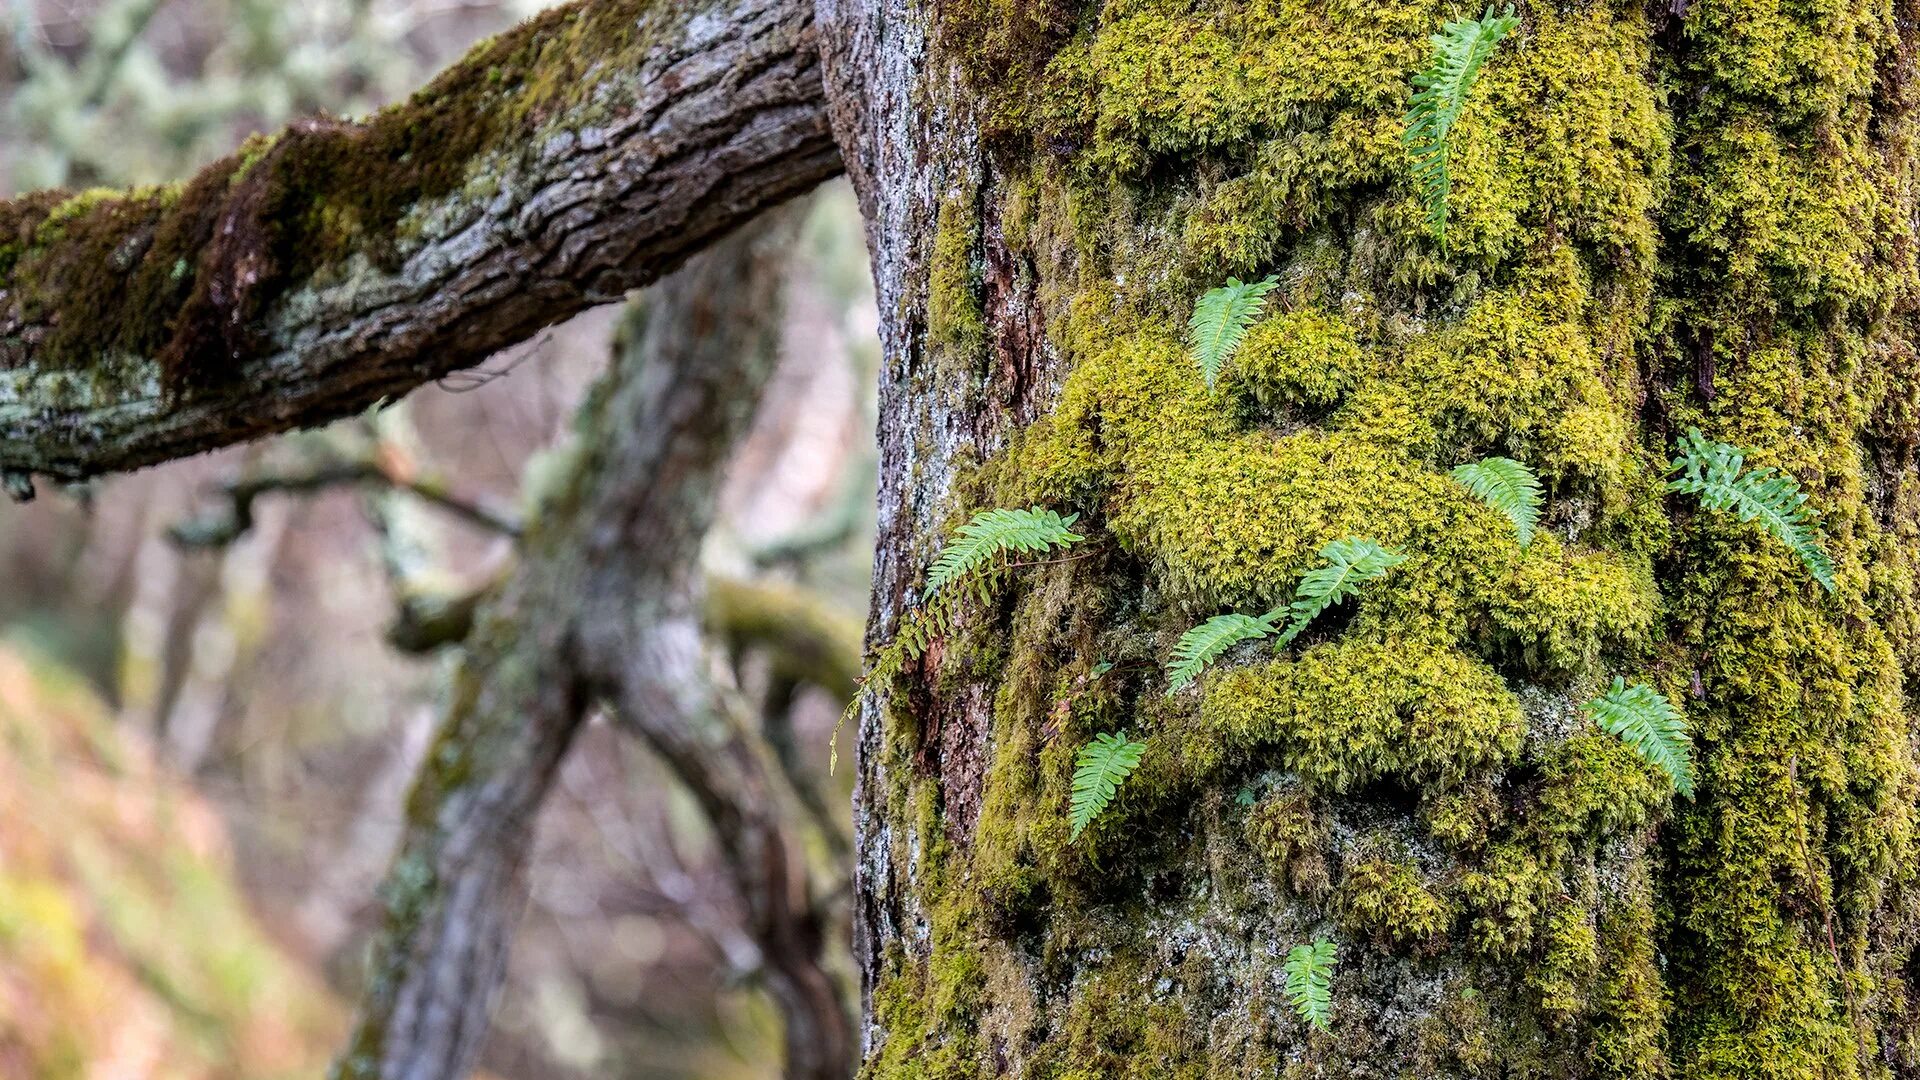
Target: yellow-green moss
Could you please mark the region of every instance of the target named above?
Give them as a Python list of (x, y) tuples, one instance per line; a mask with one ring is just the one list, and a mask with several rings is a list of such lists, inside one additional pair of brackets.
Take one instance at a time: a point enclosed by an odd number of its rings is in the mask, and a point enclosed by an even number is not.
[[(1048, 413), (962, 485), (978, 504), (1045, 503), (1083, 513), (1094, 553), (983, 615), (1005, 654), (942, 686), (951, 694), (994, 680), (992, 752), (973, 849), (944, 848), (936, 918), (1037, 949), (1035, 984), (1058, 997), (1031, 1053), (1036, 1075), (1213, 1075), (1246, 1068), (1245, 1045), (1287, 1057), (1287, 1075), (1339, 1075), (1338, 1054), (1413, 1054), (1421, 1074), (1805, 1079), (1862, 1074), (1845, 1001), (1903, 994), (1912, 926), (1873, 936), (1890, 890), (1911, 890), (1913, 791), (1901, 670), (1920, 672), (1913, 557), (1920, 489), (1905, 482), (1920, 436), (1914, 412), (1911, 64), (1887, 3), (1695, 0), (1682, 20), (1635, 3), (1524, 4), (1524, 27), (1489, 64), (1454, 138), (1451, 253), (1442, 261), (1425, 235), (1398, 139), (1407, 81), (1447, 6), (1435, 3), (1125, 0), (1083, 5), (957, 0), (941, 7), (941, 46), (967, 77), (1006, 166), (1002, 242), (1034, 272), (1063, 377)], [(1143, 948), (1143, 912), (1204, 925), (1211, 903), (1303, 938), (1337, 914), (1351, 971), (1417, 952), (1449, 974), (1415, 1052), (1360, 1023), (1333, 1044), (1301, 1044), (1281, 1020), (1241, 1016), (1203, 1033), (1157, 1004), (1208, 993)], [(1662, 496), (1671, 434), (1697, 423), (1799, 477), (1824, 516), (1843, 587), (1827, 599), (1761, 530)], [(1166, 698), (1160, 666), (1175, 635), (1208, 615), (1282, 603), (1327, 539), (1368, 535), (1410, 556), (1282, 653), (1257, 643), (1228, 656), (1197, 690)], [(1688, 713), (1702, 775), (1697, 803), (1675, 802), (1665, 777), (1581, 715), (1577, 703), (1614, 672), (1651, 678)], [(1181, 328), (1196, 293), (1224, 278), (1273, 273), (1283, 284), (1213, 394), (1182, 355)], [(1149, 743), (1139, 774), (1081, 845), (1068, 844), (1062, 816), (1073, 750), (1095, 730), (1123, 730)], [(1523, 553), (1507, 523), (1448, 478), (1452, 465), (1494, 452), (1529, 462), (1548, 488), (1544, 529)], [(966, 328), (975, 228), (944, 209), (932, 270), (933, 325)], [(1124, 665), (1099, 695), (1054, 715), (1068, 677), (1102, 658)], [(1234, 1007), (1266, 1007), (1245, 983)]]
[(1423, 884), (1419, 870), (1408, 863), (1373, 856), (1346, 870), (1334, 902), (1343, 932), (1353, 940), (1377, 940), (1401, 946), (1424, 945), (1448, 925), (1452, 914), (1447, 905)]

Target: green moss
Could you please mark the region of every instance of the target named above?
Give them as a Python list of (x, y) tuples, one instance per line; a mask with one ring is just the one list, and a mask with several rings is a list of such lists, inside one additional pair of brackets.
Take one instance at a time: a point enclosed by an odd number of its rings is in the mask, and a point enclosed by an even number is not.
[(1353, 939), (1371, 939), (1399, 946), (1425, 946), (1451, 922), (1451, 910), (1423, 882), (1418, 868), (1408, 863), (1373, 856), (1346, 870), (1334, 900), (1342, 931)]
[[(1141, 0), (1079, 5), (958, 0), (940, 7), (939, 43), (967, 79), (1005, 182), (948, 196), (931, 260), (929, 326), (935, 347), (976, 349), (980, 220), (997, 208), (1009, 257), (1031, 271), (1060, 380), (1049, 410), (962, 483), (969, 505), (1048, 504), (1081, 512), (1090, 532), (1087, 561), (1032, 574), (968, 629), (1004, 643), (992, 662), (942, 672), (943, 700), (992, 690), (992, 746), (973, 843), (896, 856), (942, 882), (928, 897), (933, 925), (970, 928), (955, 947), (1027, 950), (1027, 987), (1049, 1003), (1014, 1056), (1043, 1076), (1263, 1074), (1340, 1075), (1341, 1060), (1411, 1075), (1858, 1076), (1847, 1001), (1899, 994), (1914, 929), (1887, 912), (1911, 901), (1913, 791), (1901, 674), (1920, 671), (1913, 545), (1920, 538), (1912, 336), (1911, 66), (1888, 4), (1696, 1), (1681, 23), (1636, 4), (1525, 5), (1523, 28), (1486, 70), (1453, 143), (1452, 252), (1442, 261), (1425, 235), (1398, 139), (1407, 81), (1446, 5), (1253, 0), (1217, 5)], [(1148, 945), (1170, 927), (1202, 941), (1211, 920), (1302, 939), (1337, 921), (1356, 999), (1437, 970), (1449, 981), (1416, 1039), (1384, 1007), (1343, 1027), (1339, 1046), (1297, 1044), (1283, 1022), (1263, 1020), (1258, 965), (1221, 956), (1211, 984)], [(1799, 477), (1824, 515), (1843, 585), (1829, 600), (1757, 528), (1662, 497), (1671, 433), (1697, 423)], [(1369, 535), (1410, 557), (1283, 652), (1255, 643), (1224, 659), (1196, 690), (1167, 698), (1160, 666), (1175, 635), (1208, 615), (1283, 603), (1327, 539)], [(1613, 673), (1645, 672), (1688, 712), (1702, 776), (1697, 803), (1675, 802), (1664, 778), (1579, 713), (1578, 702)], [(1212, 394), (1184, 358), (1180, 334), (1195, 295), (1226, 277), (1274, 273), (1283, 286)], [(1149, 748), (1126, 793), (1080, 845), (1067, 843), (1062, 815), (1072, 750), (1094, 730), (1127, 730)], [(1548, 488), (1544, 529), (1523, 553), (1506, 522), (1447, 477), (1453, 465), (1495, 452), (1528, 462)], [(1154, 1011), (1165, 1000), (1231, 1003), (1212, 1030)], [(1097, 658), (1124, 665), (1100, 693), (1054, 707)], [(940, 782), (895, 758), (896, 806)], [(924, 735), (903, 718), (882, 743)]]
[(964, 362), (973, 360), (986, 345), (986, 330), (980, 297), (981, 284), (976, 255), (979, 241), (979, 222), (971, 201), (957, 196), (944, 201), (939, 209), (929, 268), (928, 331), (931, 340)]

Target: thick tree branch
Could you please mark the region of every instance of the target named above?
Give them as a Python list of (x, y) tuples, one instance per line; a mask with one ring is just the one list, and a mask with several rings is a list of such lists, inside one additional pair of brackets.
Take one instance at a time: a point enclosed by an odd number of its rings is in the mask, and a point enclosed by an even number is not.
[[(410, 801), (406, 836), (382, 894), (388, 910), (353, 1040), (335, 1075), (356, 1080), (455, 1080), (466, 1075), (481, 1044), (514, 919), (525, 898), (524, 863), (538, 809), (587, 707), (600, 698), (643, 735), (706, 809), (748, 919), (744, 931), (764, 958), (764, 975), (787, 1020), (790, 1077), (840, 1080), (852, 1067), (851, 1024), (820, 961), (820, 924), (769, 796), (773, 790), (751, 748), (710, 724), (719, 696), (700, 662), (698, 549), (711, 522), (720, 472), (770, 374), (779, 324), (776, 286), (792, 231), (757, 229), (736, 236), (662, 284), (583, 413), (576, 471), (527, 528), (518, 567), (496, 598), (485, 600), (450, 714)], [(631, 693), (633, 664), (675, 688), (670, 695)]]
[(828, 128), (809, 0), (585, 0), (557, 8), (479, 48), (408, 102), (358, 124), (314, 119), (252, 144), (182, 186), (114, 193), (43, 193), (0, 204), (0, 472), (71, 479), (136, 467), (335, 418), (482, 360), (549, 324), (650, 282), (740, 223), (838, 173), (841, 165)]

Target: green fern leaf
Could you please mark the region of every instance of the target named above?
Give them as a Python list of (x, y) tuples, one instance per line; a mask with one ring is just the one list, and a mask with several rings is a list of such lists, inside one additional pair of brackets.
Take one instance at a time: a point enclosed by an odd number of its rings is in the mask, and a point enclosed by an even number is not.
[(1078, 753), (1072, 781), (1070, 805), (1071, 839), (1076, 841), (1088, 826), (1114, 799), (1119, 788), (1137, 767), (1146, 748), (1146, 743), (1128, 741), (1125, 734), (1100, 733)]
[(1292, 618), (1280, 641), (1283, 646), (1300, 634), (1316, 616), (1358, 592), (1360, 586), (1379, 577), (1406, 560), (1406, 556), (1386, 548), (1371, 540), (1348, 537), (1329, 542), (1318, 552), (1328, 565), (1308, 572), (1297, 587), (1295, 597), (1287, 608)]
[(1183, 634), (1175, 646), (1170, 669), (1170, 696), (1189, 685), (1214, 661), (1240, 642), (1268, 637), (1275, 633), (1283, 616), (1292, 616), (1277, 642), (1283, 647), (1297, 637), (1317, 615), (1357, 592), (1360, 586), (1405, 561), (1406, 557), (1371, 540), (1348, 537), (1329, 542), (1318, 553), (1329, 565), (1308, 572), (1297, 587), (1295, 597), (1288, 605), (1257, 617), (1234, 613), (1217, 616)]
[(1435, 51), (1427, 67), (1413, 77), (1414, 91), (1402, 138), (1412, 160), (1412, 172), (1426, 208), (1429, 227), (1443, 252), (1446, 246), (1447, 198), (1451, 189), (1449, 135), (1463, 112), (1468, 94), (1498, 43), (1520, 23), (1510, 5), (1505, 14), (1496, 17), (1491, 4), (1479, 20), (1448, 22), (1431, 40)]
[(1690, 738), (1684, 720), (1664, 696), (1644, 684), (1627, 685), (1623, 678), (1616, 677), (1607, 693), (1587, 703), (1586, 708), (1601, 728), (1628, 743), (1646, 760), (1665, 772), (1680, 795), (1691, 799), (1694, 785)]
[(1279, 283), (1275, 276), (1245, 284), (1232, 278), (1226, 285), (1208, 291), (1197, 302), (1189, 323), (1187, 343), (1190, 357), (1202, 371), (1209, 389), (1213, 387), (1221, 369), (1241, 343), (1264, 308), (1267, 296)]
[(1697, 429), (1690, 429), (1679, 443), (1679, 455), (1671, 466), (1682, 474), (1668, 484), (1669, 490), (1698, 496), (1705, 507), (1734, 513), (1743, 522), (1758, 521), (1765, 530), (1793, 551), (1810, 573), (1829, 593), (1835, 590), (1834, 566), (1820, 541), (1817, 517), (1806, 507), (1807, 497), (1792, 478), (1771, 468), (1744, 469), (1745, 453), (1733, 446), (1705, 438)]
[(1267, 637), (1276, 631), (1277, 611), (1266, 616), (1254, 617), (1239, 613), (1231, 613), (1214, 617), (1186, 632), (1175, 645), (1170, 669), (1171, 693), (1177, 692), (1193, 682), (1206, 667), (1232, 647), (1242, 642)]
[(1478, 462), (1463, 464), (1453, 469), (1451, 475), (1477, 496), (1508, 517), (1514, 525), (1521, 548), (1528, 547), (1538, 524), (1543, 499), (1541, 487), (1534, 473), (1521, 463), (1505, 457), (1489, 457)]
[(1298, 1015), (1313, 1027), (1323, 1032), (1329, 1030), (1332, 1009), (1331, 980), (1337, 961), (1337, 945), (1326, 939), (1318, 939), (1309, 945), (1300, 945), (1291, 950), (1283, 966), (1286, 982), (1286, 992)]
[(1062, 516), (1053, 511), (1034, 507), (1030, 509), (995, 509), (982, 512), (957, 530), (956, 539), (944, 548), (930, 570), (924, 596), (930, 598), (947, 586), (980, 570), (994, 557), (1007, 552), (1038, 553), (1066, 547), (1085, 538), (1070, 531), (1078, 515)]

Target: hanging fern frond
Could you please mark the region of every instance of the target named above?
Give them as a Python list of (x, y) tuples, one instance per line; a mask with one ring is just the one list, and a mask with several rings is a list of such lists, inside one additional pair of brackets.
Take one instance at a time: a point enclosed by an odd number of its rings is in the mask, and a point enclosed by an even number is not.
[(1677, 793), (1686, 798), (1692, 798), (1694, 782), (1690, 739), (1685, 722), (1667, 698), (1644, 684), (1627, 685), (1623, 678), (1616, 677), (1607, 693), (1587, 703), (1586, 708), (1601, 728), (1628, 743), (1646, 760), (1667, 774)]
[(1543, 500), (1541, 485), (1533, 472), (1520, 462), (1504, 457), (1489, 457), (1480, 461), (1459, 465), (1450, 474), (1478, 497), (1509, 518), (1515, 528), (1521, 549), (1527, 548), (1537, 527)]
[(1316, 616), (1356, 593), (1362, 585), (1381, 576), (1406, 560), (1406, 556), (1382, 546), (1373, 540), (1348, 537), (1329, 542), (1318, 552), (1329, 564), (1308, 572), (1297, 587), (1295, 597), (1287, 608), (1292, 618), (1281, 640), (1283, 645), (1297, 637)]
[(1278, 284), (1278, 277), (1269, 277), (1260, 281), (1245, 283), (1230, 278), (1227, 284), (1206, 292), (1196, 304), (1189, 323), (1187, 342), (1190, 357), (1203, 373), (1208, 387), (1212, 388), (1222, 367), (1241, 343), (1264, 308), (1267, 296)]
[(1463, 112), (1468, 93), (1499, 42), (1520, 24), (1510, 5), (1504, 15), (1496, 16), (1491, 4), (1480, 19), (1449, 22), (1431, 39), (1434, 51), (1428, 66), (1413, 77), (1414, 91), (1402, 138), (1412, 160), (1413, 175), (1426, 208), (1429, 227), (1443, 252), (1446, 246), (1447, 198), (1451, 189), (1449, 136)]
[(1744, 452), (1730, 445), (1707, 439), (1694, 427), (1680, 440), (1678, 456), (1671, 466), (1682, 474), (1667, 485), (1670, 491), (1696, 495), (1705, 507), (1734, 513), (1743, 522), (1758, 521), (1765, 530), (1794, 552), (1817, 582), (1830, 592), (1835, 590), (1834, 565), (1820, 542), (1817, 517), (1806, 507), (1807, 497), (1794, 479), (1771, 468), (1744, 469)]
[(930, 570), (924, 594), (929, 599), (949, 585), (986, 566), (992, 558), (1007, 552), (1038, 553), (1066, 547), (1085, 538), (1070, 531), (1078, 515), (1061, 516), (1057, 512), (1034, 507), (1029, 509), (995, 509), (981, 512), (957, 530), (956, 538), (944, 548)]
[(1231, 613), (1214, 617), (1186, 632), (1175, 645), (1169, 674), (1171, 683), (1170, 693), (1176, 692), (1191, 684), (1211, 663), (1234, 646), (1245, 641), (1268, 637), (1277, 631), (1277, 618), (1280, 612), (1276, 611), (1260, 617)]
[(1124, 733), (1101, 733), (1079, 751), (1073, 775), (1070, 804), (1071, 839), (1076, 841), (1088, 826), (1114, 799), (1119, 788), (1137, 767), (1146, 748), (1146, 743), (1129, 741)]
[(950, 632), (963, 602), (969, 595), (986, 605), (999, 578), (994, 560), (1007, 552), (1038, 553), (1064, 548), (1085, 538), (1070, 531), (1078, 517), (1034, 507), (1027, 509), (995, 509), (981, 512), (956, 531), (956, 538), (945, 547), (931, 568), (920, 607), (904, 614), (892, 640), (874, 654), (860, 689), (847, 705), (830, 738), (830, 775), (837, 770), (837, 741), (841, 729), (858, 715), (868, 687), (887, 685), (900, 675), (908, 661), (920, 659), (935, 639)]
[(1283, 616), (1291, 616), (1276, 642), (1283, 647), (1296, 638), (1319, 614), (1357, 592), (1360, 586), (1405, 561), (1406, 557), (1369, 539), (1347, 537), (1329, 542), (1318, 553), (1329, 565), (1307, 572), (1297, 587), (1292, 602), (1258, 617), (1235, 613), (1216, 616), (1184, 633), (1175, 646), (1169, 671), (1171, 695), (1191, 684), (1215, 660), (1240, 642), (1268, 637), (1276, 632)]
[(1318, 939), (1309, 945), (1300, 945), (1291, 950), (1283, 966), (1286, 982), (1286, 992), (1297, 1014), (1311, 1026), (1323, 1032), (1329, 1030), (1332, 1009), (1331, 980), (1337, 961), (1337, 946), (1328, 939)]

